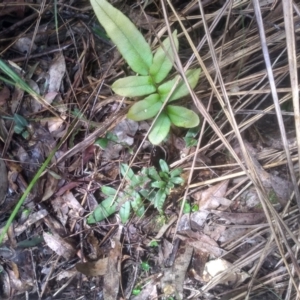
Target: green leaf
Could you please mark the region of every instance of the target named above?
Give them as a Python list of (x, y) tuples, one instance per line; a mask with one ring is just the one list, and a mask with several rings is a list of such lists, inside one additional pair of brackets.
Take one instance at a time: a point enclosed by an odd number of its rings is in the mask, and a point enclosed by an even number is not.
[[(189, 92), (188, 88), (183, 80), (181, 80), (181, 81), (176, 88), (169, 100), (169, 102), (179, 99), (189, 94)], [(175, 78), (162, 84), (158, 88), (159, 93), (161, 96), (162, 102), (164, 98), (165, 99), (171, 90), (179, 76), (178, 74)], [(201, 69), (191, 69), (186, 72), (186, 76), (189, 84), (192, 90), (196, 85), (197, 85), (201, 71)]]
[(151, 187), (156, 188), (160, 188), (158, 189), (163, 188), (166, 186), (166, 183), (162, 181), (156, 181), (151, 183)]
[(150, 95), (144, 99), (134, 104), (129, 110), (127, 117), (132, 120), (136, 121), (140, 121), (148, 119), (153, 117), (156, 116), (160, 109), (163, 103), (160, 100), (160, 96), (157, 94), (153, 94), (151, 95)]
[(170, 182), (172, 182), (172, 183), (180, 185), (184, 183), (184, 179), (180, 177), (172, 177), (174, 178), (170, 178)]
[(156, 145), (162, 142), (168, 134), (170, 129), (171, 123), (170, 119), (169, 118), (164, 111), (163, 111), (157, 119), (149, 135), (149, 139), (152, 144), (155, 145)]
[(184, 214), (192, 212), (191, 211), (191, 205), (189, 203), (185, 202), (183, 209), (183, 212)]
[(141, 264), (141, 268), (143, 271), (147, 271), (147, 273), (150, 269), (150, 265), (146, 262), (142, 262)]
[(131, 202), (131, 206), (134, 211), (135, 212), (137, 216), (141, 217), (144, 214), (145, 210), (141, 197), (138, 193), (134, 191), (132, 195), (133, 196), (133, 200)]
[(120, 208), (119, 214), (122, 222), (124, 225), (127, 222), (130, 216), (130, 201), (126, 201)]
[(157, 181), (161, 181), (161, 179), (156, 169), (154, 169), (156, 168), (152, 166), (152, 167), (146, 169), (147, 171), (147, 175), (153, 179)]
[(95, 13), (99, 21), (106, 31), (108, 35), (115, 44), (122, 55), (132, 70), (142, 75), (147, 75), (153, 59), (151, 49), (147, 42), (132, 22), (120, 11), (115, 8), (105, 0), (90, 0)]
[(154, 207), (158, 209), (161, 213), (162, 212), (162, 208), (163, 206), (167, 195), (166, 195), (165, 191), (160, 189), (156, 194), (156, 195), (153, 201)]
[(173, 170), (168, 174), (172, 177), (170, 178), (178, 176), (182, 173), (182, 169), (181, 168), (177, 168)]
[(106, 149), (109, 141), (107, 138), (100, 138), (96, 140), (94, 144), (94, 145), (99, 146), (102, 150)]
[(160, 167), (162, 172), (169, 173), (169, 168), (166, 162), (162, 159), (159, 160)]
[(199, 123), (199, 119), (198, 115), (194, 112), (190, 110), (183, 107), (179, 106), (168, 105), (166, 109), (169, 118), (173, 124), (179, 127), (190, 128), (197, 126)]
[(141, 289), (137, 288), (134, 288), (132, 291), (132, 295), (136, 296), (140, 294), (141, 293)]
[(108, 186), (102, 186), (101, 189), (102, 193), (108, 196), (115, 196), (115, 195), (117, 191), (117, 190)]
[[(150, 68), (150, 74), (154, 79), (155, 83), (160, 83), (162, 80), (166, 78), (172, 68), (174, 60), (174, 56), (175, 56), (172, 48), (170, 38), (168, 37), (163, 41), (162, 46), (159, 47), (156, 52), (154, 56), (153, 62)], [(175, 44), (176, 50), (178, 52), (179, 43), (178, 41), (177, 34), (177, 30), (175, 30), (172, 35), (173, 35), (173, 39)]]
[[(131, 168), (126, 164), (121, 164), (120, 166), (120, 170), (123, 177), (129, 182), (132, 187), (133, 185), (133, 187), (141, 184), (142, 180), (140, 177), (140, 176), (135, 175)], [(127, 171), (127, 175), (126, 173)]]
[(112, 206), (111, 204), (113, 199), (113, 197), (110, 197), (106, 199), (99, 204), (94, 211), (87, 219), (88, 224), (92, 224), (98, 222), (99, 222), (105, 219), (116, 212), (117, 205), (115, 202)]
[(149, 246), (152, 247), (158, 247), (158, 242), (155, 240), (153, 240), (151, 241)]
[(20, 115), (16, 114), (15, 113), (13, 118), (16, 126), (23, 127), (24, 129), (27, 125), (28, 127), (28, 123), (26, 119)]
[(152, 80), (150, 76), (130, 76), (116, 80), (111, 87), (114, 92), (119, 95), (127, 97), (136, 97), (141, 96), (148, 95), (155, 92), (156, 88), (153, 84)]

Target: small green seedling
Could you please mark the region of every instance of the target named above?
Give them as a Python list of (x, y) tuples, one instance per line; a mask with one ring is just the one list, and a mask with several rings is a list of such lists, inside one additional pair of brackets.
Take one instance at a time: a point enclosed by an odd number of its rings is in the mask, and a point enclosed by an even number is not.
[(142, 262), (140, 265), (142, 270), (146, 272), (148, 272), (150, 269), (150, 264), (149, 266), (148, 262)]
[(4, 119), (6, 119), (13, 120), (15, 124), (14, 125), (14, 132), (23, 136), (23, 138), (27, 139), (30, 137), (30, 133), (27, 131), (29, 124), (27, 120), (23, 117), (20, 115), (16, 114), (15, 113), (13, 117), (3, 116), (1, 117)]
[(136, 296), (140, 294), (141, 293), (141, 289), (137, 287), (132, 290), (132, 295)]
[(104, 138), (100, 138), (96, 140), (94, 144), (98, 146), (103, 150), (107, 148), (108, 144), (110, 141), (115, 142), (119, 141), (118, 140), (118, 137), (114, 134), (110, 132), (107, 132)]
[[(197, 114), (191, 110), (184, 107), (168, 104), (189, 94), (189, 90), (186, 84), (181, 80), (169, 98), (169, 95), (174, 86), (180, 79), (179, 75), (168, 81), (163, 82), (169, 74), (173, 66), (175, 55), (174, 51), (178, 51), (179, 44), (176, 29), (172, 35), (172, 40), (169, 37), (164, 40), (153, 56), (150, 46), (142, 35), (135, 26), (125, 15), (115, 8), (105, 0), (90, 0), (96, 16), (108, 35), (115, 44), (125, 60), (134, 72), (138, 74), (137, 76), (130, 76), (119, 79), (112, 84), (112, 90), (117, 94), (129, 98), (146, 96), (144, 99), (137, 102), (131, 107), (127, 115), (128, 118), (137, 121), (147, 120), (156, 117), (167, 99), (168, 103), (158, 117), (149, 135), (149, 139), (152, 144), (159, 144), (165, 139), (169, 132), (172, 123), (177, 127), (192, 128), (199, 124), (199, 118)], [(189, 84), (192, 89), (197, 85), (201, 69), (189, 69), (185, 74)], [(174, 50), (172, 46), (172, 41), (174, 46)]]
[[(164, 160), (159, 160), (161, 171), (157, 171), (155, 167), (143, 168), (138, 174), (134, 174), (133, 170), (126, 164), (121, 164), (120, 171), (123, 177), (125, 177), (126, 183), (124, 191), (117, 194), (117, 190), (107, 186), (103, 186), (101, 189), (102, 193), (108, 197), (101, 202), (87, 219), (88, 223), (91, 224), (101, 221), (118, 211), (122, 222), (126, 223), (130, 216), (132, 209), (137, 216), (141, 217), (145, 213), (144, 200), (150, 201), (157, 210), (162, 214), (163, 212), (163, 206), (166, 199), (175, 185), (180, 185), (184, 183), (184, 179), (180, 177), (182, 169), (175, 169), (170, 172), (168, 165)], [(114, 203), (112, 199), (116, 199)]]
[(191, 212), (191, 205), (189, 203), (185, 202), (183, 209), (183, 213), (186, 214)]
[(199, 205), (198, 204), (194, 204), (192, 207), (192, 212), (200, 211), (199, 210)]
[(187, 148), (189, 148), (197, 145), (197, 141), (196, 137), (200, 130), (199, 126), (193, 128), (191, 128), (188, 130), (184, 138), (185, 144)]
[(158, 242), (156, 240), (152, 240), (149, 245), (149, 246), (155, 248), (153, 247), (158, 247)]

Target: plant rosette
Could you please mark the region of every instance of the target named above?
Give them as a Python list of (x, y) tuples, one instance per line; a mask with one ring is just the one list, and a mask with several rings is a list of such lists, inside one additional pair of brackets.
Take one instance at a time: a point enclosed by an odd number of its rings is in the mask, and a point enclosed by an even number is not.
[[(179, 43), (176, 30), (173, 32), (171, 37), (167, 37), (161, 44), (153, 56), (150, 46), (142, 35), (135, 26), (122, 12), (118, 10), (105, 0), (90, 0), (96, 16), (110, 38), (115, 44), (123, 57), (130, 67), (138, 75), (134, 76), (130, 76), (116, 80), (111, 87), (114, 92), (121, 96), (132, 98), (146, 96), (141, 100), (136, 102), (128, 111), (127, 117), (135, 121), (140, 121), (150, 119), (155, 117), (160, 113), (155, 122), (149, 135), (149, 139), (152, 144), (156, 145), (162, 142), (167, 136), (170, 130), (172, 124), (178, 127), (191, 128), (198, 126), (200, 121), (198, 115), (193, 111), (184, 107), (168, 104), (188, 95), (190, 90), (183, 80), (180, 80), (179, 74), (172, 79), (164, 82), (173, 67), (175, 56), (178, 51)], [(191, 89), (194, 89), (198, 82), (201, 71), (201, 68), (188, 70), (185, 75)], [(174, 85), (179, 81), (178, 85), (171, 94)], [(167, 98), (169, 102), (165, 105)], [(165, 106), (161, 112), (163, 105)]]

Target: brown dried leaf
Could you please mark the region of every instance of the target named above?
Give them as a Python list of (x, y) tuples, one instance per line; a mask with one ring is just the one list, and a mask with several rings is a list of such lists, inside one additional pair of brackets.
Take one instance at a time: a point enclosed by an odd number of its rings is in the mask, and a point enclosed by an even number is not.
[(51, 173), (52, 172), (47, 172), (46, 179), (46, 183), (44, 186), (44, 193), (41, 201), (44, 201), (49, 199), (57, 190), (58, 183), (58, 179), (54, 177)]
[(183, 286), (186, 273), (188, 266), (189, 266), (193, 251), (192, 247), (185, 243), (181, 243), (179, 251), (177, 252), (177, 256), (173, 265), (172, 268), (165, 269), (164, 275), (161, 279), (161, 283), (162, 289), (165, 295), (166, 296), (170, 296), (177, 292), (182, 300), (183, 294)]
[[(227, 190), (227, 187), (229, 182), (228, 180), (224, 180), (224, 181), (209, 188), (203, 191), (196, 192), (193, 196), (197, 201), (198, 199), (199, 206), (199, 210), (204, 210), (215, 209), (219, 207), (221, 205), (227, 207), (231, 204), (231, 202), (224, 198), (223, 198)], [(228, 201), (224, 201), (224, 199), (226, 200)]]
[(109, 300), (113, 300), (117, 299), (117, 297), (119, 289), (119, 283), (121, 262), (121, 258), (122, 246), (119, 240), (115, 239), (111, 241), (113, 247), (110, 252), (108, 259), (108, 267), (104, 279), (103, 293), (104, 299)]
[(84, 210), (80, 203), (78, 201), (74, 196), (72, 192), (66, 192), (62, 197), (63, 200), (68, 206), (72, 211), (74, 213), (79, 216), (82, 216), (84, 212)]
[(186, 231), (185, 234), (189, 237), (185, 237), (181, 235), (178, 235), (179, 238), (185, 241), (189, 245), (202, 251), (205, 251), (215, 256), (215, 257), (219, 257), (227, 253), (226, 252), (226, 251), (222, 249), (218, 246), (217, 242), (208, 236), (200, 232)]
[(5, 162), (1, 159), (0, 162), (0, 175), (1, 173), (0, 180), (0, 205), (3, 203), (7, 194), (8, 188), (8, 176)]
[(248, 274), (242, 271), (236, 270), (238, 271), (229, 271), (233, 269), (233, 264), (232, 264), (225, 260), (220, 258), (219, 258), (215, 260), (212, 260), (206, 263), (204, 274), (206, 280), (208, 281), (219, 274), (225, 271), (229, 270), (227, 274), (229, 275), (225, 276), (222, 276), (222, 279), (220, 279), (219, 284), (223, 283), (223, 284), (231, 286), (235, 286), (240, 283), (244, 281), (245, 279), (250, 278)]
[(10, 89), (9, 91), (8, 87), (4, 86), (0, 91), (0, 104), (1, 106), (5, 105), (8, 100), (9, 100), (10, 96)]
[(48, 72), (49, 74), (49, 84), (48, 93), (51, 92), (59, 92), (59, 91), (62, 81), (64, 75), (66, 70), (66, 66), (65, 59), (62, 52), (61, 52), (54, 58), (51, 64)]
[(68, 242), (67, 241), (56, 234), (52, 234), (44, 232), (43, 237), (45, 241), (49, 248), (50, 248), (60, 256), (62, 256), (67, 260), (68, 260), (75, 256), (76, 252), (75, 248)]
[(107, 256), (106, 258), (100, 259), (96, 261), (91, 262), (79, 263), (76, 264), (76, 270), (80, 272), (87, 276), (101, 276), (106, 274), (108, 269), (108, 263), (109, 259)]
[(266, 221), (266, 218), (264, 213), (236, 213), (222, 212), (214, 210), (211, 211), (211, 212), (228, 221), (231, 223), (235, 224), (244, 225), (250, 225), (259, 224)]

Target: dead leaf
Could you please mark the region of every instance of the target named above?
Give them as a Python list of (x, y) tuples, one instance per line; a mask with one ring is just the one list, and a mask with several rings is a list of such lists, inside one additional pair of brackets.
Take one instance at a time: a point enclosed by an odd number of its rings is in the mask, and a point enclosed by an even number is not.
[(200, 210), (202, 211), (198, 211), (191, 214), (183, 214), (181, 218), (178, 225), (178, 232), (188, 230), (192, 230), (190, 229), (197, 230), (201, 230), (205, 223), (208, 215), (210, 214), (210, 212), (206, 210)]
[(65, 59), (62, 52), (58, 54), (57, 54), (50, 65), (48, 73), (49, 73), (49, 82), (48, 93), (53, 92), (59, 92), (62, 81), (63, 78), (66, 70), (66, 66)]
[(188, 266), (189, 266), (193, 251), (192, 247), (185, 243), (181, 243), (181, 244), (177, 253), (177, 256), (173, 265), (171, 268), (166, 268), (164, 274), (164, 275), (161, 279), (161, 286), (165, 296), (170, 296), (178, 292), (181, 300), (183, 295), (183, 286)]
[(1, 159), (0, 162), (0, 175), (1, 173), (0, 180), (0, 205), (3, 203), (6, 197), (8, 189), (8, 177), (7, 170), (5, 162)]
[(227, 190), (227, 185), (228, 187), (229, 180), (225, 180), (220, 183), (213, 186), (203, 191), (196, 192), (193, 196), (193, 198), (197, 200), (199, 206), (199, 210), (204, 210), (215, 209), (222, 205), (226, 207), (227, 206), (228, 207), (231, 203), (230, 201), (226, 199), (228, 201), (224, 201), (225, 198), (223, 198)]
[(140, 292), (140, 294), (135, 297), (132, 297), (129, 299), (136, 300), (155, 299), (158, 299), (158, 297), (156, 285), (157, 285), (155, 281), (152, 280), (151, 282), (147, 282), (147, 284), (145, 288)]
[(76, 251), (74, 247), (64, 239), (62, 238), (57, 234), (52, 234), (44, 232), (43, 237), (45, 241), (49, 248), (51, 248), (57, 255), (62, 256), (67, 260), (68, 260), (74, 257), (76, 253)]
[(100, 259), (96, 261), (91, 262), (77, 263), (76, 266), (77, 271), (81, 272), (82, 273), (87, 276), (102, 276), (106, 274), (108, 269), (108, 263), (109, 259), (107, 256), (106, 258)]
[(18, 40), (14, 43), (13, 48), (24, 54), (29, 53), (31, 49), (31, 52), (34, 52), (37, 48), (37, 47), (35, 43), (32, 43), (32, 40), (30, 38), (26, 37), (22, 37), (18, 39), (16, 39)]
[(7, 86), (3, 86), (3, 87), (0, 91), (0, 105), (2, 106), (6, 104), (10, 97), (10, 93), (11, 95), (9, 88)]
[(242, 225), (252, 225), (259, 224), (266, 221), (266, 218), (264, 213), (235, 213), (223, 212), (212, 210), (211, 212), (224, 219), (230, 222), (230, 223)]
[(122, 246), (120, 242), (117, 238), (116, 238), (112, 240), (112, 248), (109, 254), (108, 261), (108, 266), (107, 271), (104, 277), (103, 296), (105, 300), (116, 300), (119, 290), (120, 268), (121, 270), (121, 260)]
[(205, 270), (203, 274), (206, 281), (208, 281), (215, 277), (219, 274), (228, 270), (228, 273), (220, 279), (219, 284), (223, 284), (231, 286), (235, 286), (250, 277), (249, 276), (248, 274), (242, 271), (236, 270), (238, 271), (232, 271), (233, 269), (233, 264), (232, 264), (225, 260), (220, 258), (217, 259), (213, 260), (212, 260), (206, 263)]
[(44, 201), (49, 199), (57, 190), (58, 183), (58, 179), (54, 177), (51, 173), (52, 172), (47, 172), (46, 177), (46, 182), (44, 186), (44, 193), (41, 201)]
[(206, 251), (206, 252), (215, 256), (215, 257), (219, 257), (227, 253), (226, 252), (226, 251), (220, 248), (217, 242), (215, 241), (207, 235), (203, 234), (204, 233), (189, 231), (184, 232), (188, 237), (181, 235), (181, 234), (177, 236), (182, 240), (183, 240), (189, 245), (202, 251)]
[(103, 155), (103, 159), (109, 161), (118, 158), (119, 156), (120, 151), (127, 145), (131, 146), (134, 142), (134, 138), (133, 138), (138, 129), (138, 123), (134, 121), (127, 119), (123, 120), (119, 123), (117, 125), (113, 131), (113, 134), (117, 136), (117, 143), (110, 141), (108, 143), (107, 147), (104, 151)]

